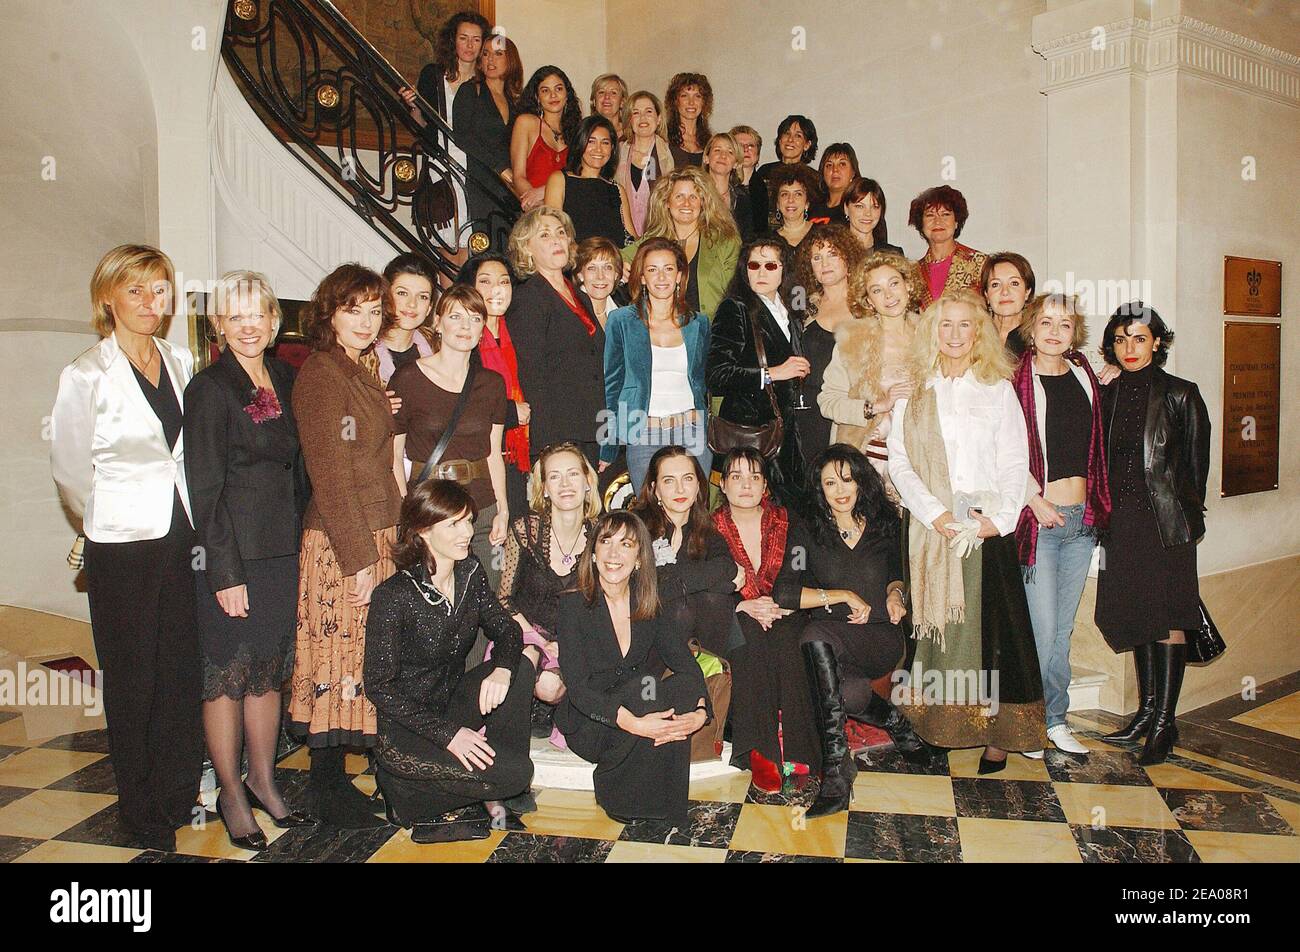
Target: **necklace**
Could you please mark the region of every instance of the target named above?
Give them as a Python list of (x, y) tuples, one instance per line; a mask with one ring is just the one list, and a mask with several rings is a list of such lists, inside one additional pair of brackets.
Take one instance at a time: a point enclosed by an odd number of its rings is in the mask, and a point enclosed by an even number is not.
[(861, 533), (861, 529), (856, 524), (851, 528), (839, 528), (839, 534), (843, 540), (848, 541), (853, 537)]
[(562, 556), (562, 564), (566, 566), (571, 565), (575, 560), (575, 552), (579, 542), (584, 533), (584, 527), (580, 525), (578, 531), (575, 535), (572, 543), (567, 552), (553, 526), (551, 531), (557, 548), (559, 549)]
[(150, 342), (149, 347), (149, 354), (142, 367), (124, 347), (122, 351), (134, 368), (143, 376), (148, 377), (148, 370), (152, 363), (156, 350)]

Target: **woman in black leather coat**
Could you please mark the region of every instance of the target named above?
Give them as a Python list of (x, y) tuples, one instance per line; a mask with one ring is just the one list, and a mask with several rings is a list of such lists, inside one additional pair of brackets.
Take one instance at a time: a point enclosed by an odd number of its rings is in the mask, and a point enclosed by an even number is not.
[(1109, 534), (1103, 543), (1095, 619), (1108, 644), (1116, 651), (1133, 650), (1140, 691), (1140, 706), (1132, 722), (1106, 739), (1146, 743), (1139, 761), (1143, 766), (1164, 762), (1177, 740), (1175, 714), (1186, 658), (1186, 631), (1201, 626), (1195, 542), (1205, 533), (1204, 504), (1209, 463), (1210, 425), (1207, 410), (1195, 383), (1167, 374), (1162, 368), (1174, 336), (1155, 310), (1138, 301), (1121, 306), (1111, 317), (1104, 333), (1102, 349), (1106, 362), (1124, 371), (1102, 391), (1102, 415), (1106, 436), (1113, 510)]

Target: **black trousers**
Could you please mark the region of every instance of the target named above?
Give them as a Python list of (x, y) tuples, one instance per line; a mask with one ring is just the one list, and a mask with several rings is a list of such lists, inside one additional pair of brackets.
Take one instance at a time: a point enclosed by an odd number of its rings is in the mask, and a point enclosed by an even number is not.
[(202, 671), (191, 564), (194, 535), (178, 498), (174, 501), (172, 527), (162, 539), (121, 543), (85, 542), (84, 554), (92, 632), (103, 677), (103, 694), (111, 759), (118, 791), (118, 805), (123, 824), (137, 833), (171, 831), (190, 822), (197, 797), (204, 747), (201, 713)]
[(514, 673), (505, 700), (485, 717), (480, 713), (478, 703), (481, 682), (497, 668), (494, 662), (486, 662), (465, 673), (454, 689), (445, 716), (454, 723), (473, 730), (486, 726), (486, 741), (496, 755), (488, 769), (467, 770), (449, 750), (419, 737), (393, 731), (379, 712), (378, 781), (397, 818), (403, 825), (433, 821), (441, 815), (476, 802), (505, 799), (523, 793), (531, 783), (534, 768), (530, 758), (530, 706), (536, 675), (532, 662), (523, 657)]

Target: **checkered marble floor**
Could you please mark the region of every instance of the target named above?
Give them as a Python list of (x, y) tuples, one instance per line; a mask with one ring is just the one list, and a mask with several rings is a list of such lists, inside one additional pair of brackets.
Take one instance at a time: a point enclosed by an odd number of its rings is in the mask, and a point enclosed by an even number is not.
[[(912, 766), (890, 751), (861, 760), (851, 811), (810, 821), (800, 815), (816, 788), (776, 796), (751, 789), (747, 772), (693, 784), (690, 828), (676, 831), (655, 823), (620, 824), (605, 816), (589, 791), (537, 790), (538, 811), (524, 817), (528, 832), (494, 832), (482, 842), (413, 845), (407, 832), (389, 826), (375, 831), (279, 830), (261, 813), (256, 815), (272, 847), (260, 855), (232, 848), (218, 819), (178, 833), (177, 854), (134, 849), (118, 820), (114, 782), (104, 731), (75, 734), (32, 745), (17, 716), (0, 713), (0, 862), (790, 862), (1300, 862), (1300, 784), (1179, 749), (1166, 765), (1138, 767), (1135, 751), (1100, 742), (1104, 715), (1071, 715), (1072, 724), (1091, 751), (1085, 762), (1050, 749), (1040, 762), (1012, 754), (1006, 770), (986, 778), (975, 775), (979, 750), (942, 752), (929, 767)], [(301, 748), (282, 758), (277, 773), (290, 804), (303, 805), (309, 761)], [(369, 794), (375, 787), (364, 757), (348, 756), (355, 786)]]

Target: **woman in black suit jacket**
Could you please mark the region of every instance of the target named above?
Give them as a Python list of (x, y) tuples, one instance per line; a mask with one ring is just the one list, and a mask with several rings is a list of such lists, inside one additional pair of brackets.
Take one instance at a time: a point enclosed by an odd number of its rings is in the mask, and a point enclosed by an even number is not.
[[(573, 441), (595, 468), (599, 463), (598, 431), (605, 411), (604, 372), (605, 331), (594, 317), (590, 299), (565, 276), (577, 262), (573, 223), (565, 211), (542, 205), (524, 214), (511, 230), (509, 252), (517, 272), (528, 279), (516, 288), (505, 319), (515, 346), (520, 387), (530, 407), (529, 448), (532, 463), (552, 443)], [(609, 464), (599, 462), (601, 472)]]
[[(770, 422), (779, 414), (784, 422), (784, 438), (770, 471), (770, 487), (787, 508), (804, 513), (807, 496), (805, 464), (792, 414), (796, 395), (796, 383), (811, 372), (808, 360), (796, 354), (803, 313), (792, 309), (784, 242), (778, 238), (760, 238), (743, 247), (725, 300), (720, 305), (713, 320), (706, 377), (711, 394), (722, 399), (718, 414), (723, 420), (742, 425), (760, 426)], [(767, 362), (766, 375), (761, 368), (755, 341), (755, 326), (761, 334)], [(715, 464), (725, 454), (715, 449)], [(818, 412), (815, 407), (804, 412)]]
[(472, 227), (493, 233), (504, 228), (507, 220), (500, 215), (503, 209), (518, 208), (509, 186), (511, 179), (509, 147), (511, 128), (516, 117), (516, 104), (523, 87), (523, 70), (517, 49), (512, 41), (502, 35), (493, 35), (485, 43), (479, 60), (477, 78), (462, 84), (456, 93), (452, 106), (453, 138), (468, 156), (466, 195)]
[[(562, 595), (556, 634), (567, 692), (555, 717), (572, 751), (595, 765), (594, 783), (597, 802), (614, 820), (658, 819), (682, 828), (687, 822), (690, 752), (689, 737), (713, 717), (701, 669), (682, 638), (660, 614), (654, 559), (648, 530), (634, 513), (620, 510), (601, 516), (591, 533), (578, 569), (578, 591)], [(663, 666), (650, 661), (655, 654), (673, 673), (661, 678)]]
[[(289, 676), (294, 658), (298, 587), (298, 554), (305, 475), (291, 403), (293, 369), (264, 355), (279, 330), (282, 314), (268, 281), (256, 272), (236, 271), (222, 277), (212, 324), (225, 343), (217, 361), (193, 377), (185, 392), (186, 468), (202, 561), (196, 564), (195, 581), (198, 626), (204, 662), (204, 720), (207, 743), (220, 786), (218, 806), (233, 844), (260, 851), (268, 845), (251, 812), (253, 806), (264, 809), (278, 827), (307, 825), (316, 821), (288, 808), (273, 778), (281, 709), (280, 688)], [(241, 753), (246, 746), (249, 768), (246, 785), (240, 778)]]

